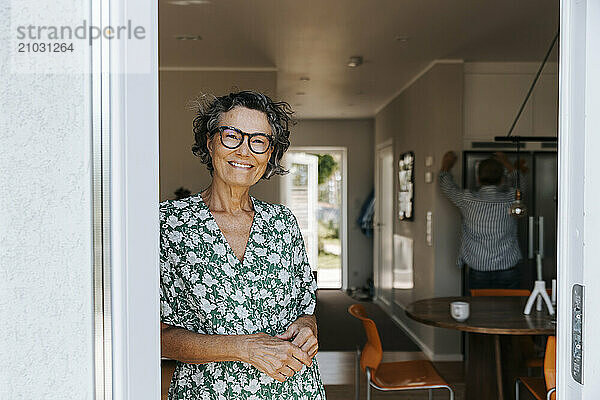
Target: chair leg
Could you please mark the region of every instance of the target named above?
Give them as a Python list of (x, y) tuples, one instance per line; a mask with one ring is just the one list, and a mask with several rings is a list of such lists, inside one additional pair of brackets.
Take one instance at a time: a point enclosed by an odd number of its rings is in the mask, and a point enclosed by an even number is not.
[(429, 400), (433, 400), (433, 389), (428, 389), (428, 396)]
[(360, 349), (357, 347), (355, 358), (355, 400), (359, 400), (360, 398)]
[(370, 368), (367, 367), (366, 370), (366, 386), (367, 396), (367, 400), (371, 400), (371, 384), (370, 386), (371, 373)]
[(515, 384), (515, 400), (519, 400), (520, 396), (520, 381), (517, 377)]
[(501, 359), (501, 355), (500, 340), (499, 335), (494, 335), (495, 354), (496, 364), (496, 375), (498, 395), (498, 400), (504, 400), (503, 389), (502, 368)]
[(449, 386), (447, 387), (450, 393), (450, 400), (454, 400), (454, 393), (453, 389)]

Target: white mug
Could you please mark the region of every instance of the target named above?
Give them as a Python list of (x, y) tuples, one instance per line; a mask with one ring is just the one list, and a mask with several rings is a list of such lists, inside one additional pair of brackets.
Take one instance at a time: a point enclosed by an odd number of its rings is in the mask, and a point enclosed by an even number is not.
[(464, 321), (469, 318), (470, 310), (469, 303), (460, 301), (455, 301), (450, 303), (450, 311), (452, 318), (460, 322)]

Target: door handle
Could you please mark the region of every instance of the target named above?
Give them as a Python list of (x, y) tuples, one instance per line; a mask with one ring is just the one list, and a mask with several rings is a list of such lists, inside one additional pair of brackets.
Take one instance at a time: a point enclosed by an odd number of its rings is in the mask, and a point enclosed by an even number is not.
[(539, 215), (538, 220), (538, 252), (543, 259), (544, 256), (544, 217)]
[(535, 217), (531, 216), (527, 219), (529, 220), (528, 237), (528, 257), (529, 259), (533, 259), (534, 253), (534, 248), (533, 250), (534, 242), (534, 218)]

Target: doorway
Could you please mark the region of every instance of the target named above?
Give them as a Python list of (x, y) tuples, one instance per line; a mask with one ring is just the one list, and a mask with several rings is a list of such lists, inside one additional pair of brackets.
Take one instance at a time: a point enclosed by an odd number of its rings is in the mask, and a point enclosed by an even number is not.
[(393, 174), (393, 145), (391, 140), (382, 144), (377, 150), (375, 172), (375, 207), (374, 230), (374, 276), (375, 288), (378, 288), (375, 296), (384, 304), (389, 307), (392, 307), (393, 283), (393, 189), (394, 185)]
[[(559, 383), (564, 389), (559, 389), (559, 395), (563, 394), (566, 395), (567, 393), (572, 394), (571, 392), (567, 392), (568, 385), (572, 387), (577, 385), (570, 379), (569, 375), (570, 369), (566, 360), (570, 360), (570, 337), (571, 332), (568, 317), (570, 314), (570, 301), (568, 301), (568, 295), (571, 284), (575, 281), (582, 281), (583, 267), (583, 260), (577, 260), (582, 262), (573, 263), (575, 262), (569, 263), (571, 265), (575, 264), (579, 266), (577, 270), (569, 271), (567, 269), (567, 261), (569, 261), (572, 253), (570, 248), (565, 247), (565, 250), (559, 254), (559, 260), (563, 270), (561, 274), (559, 270), (559, 281), (562, 281), (559, 289), (565, 294), (563, 298), (559, 300), (559, 304), (562, 302), (560, 309), (563, 312), (560, 314), (565, 316), (560, 318), (563, 320), (561, 324), (559, 319), (559, 360), (563, 360), (564, 373), (559, 368)], [(585, 2), (579, 2), (577, 6), (574, 6), (573, 3), (567, 1), (564, 5), (565, 14), (563, 24), (563, 28), (564, 36), (562, 41), (566, 48), (561, 60), (565, 66), (570, 63), (571, 57), (573, 57), (573, 63), (577, 62), (578, 65), (573, 65), (573, 69), (577, 74), (583, 82), (572, 82), (570, 87), (565, 82), (565, 86), (570, 90), (573, 90), (572, 86), (577, 89), (585, 88), (586, 67), (590, 68), (590, 65), (598, 65), (592, 62), (597, 62), (595, 58), (591, 58), (586, 62), (581, 62), (582, 56), (578, 58), (573, 56), (573, 51), (568, 45), (573, 45), (575, 44), (570, 42), (571, 35), (576, 36), (575, 33), (577, 33), (577, 37), (581, 36), (585, 39), (585, 34), (589, 35), (586, 49), (590, 49), (590, 53), (593, 47), (592, 45), (596, 46), (596, 41), (592, 40), (595, 36), (588, 32), (593, 29), (584, 23), (572, 24), (577, 25), (579, 30), (574, 33), (570, 32), (569, 29), (574, 29), (567, 23), (579, 22), (585, 22), (586, 15)], [(594, 160), (590, 157), (586, 160), (587, 164), (583, 165), (576, 164), (574, 158), (578, 158), (576, 157), (566, 158), (570, 143), (566, 140), (567, 136), (563, 136), (563, 142), (561, 142), (561, 154), (563, 154), (563, 161), (561, 172), (562, 182), (571, 182), (572, 187), (577, 190), (572, 191), (578, 196), (575, 200), (577, 200), (584, 195), (579, 192), (583, 192), (585, 186), (581, 183), (577, 188), (576, 184), (579, 184), (579, 180), (572, 178), (577, 177), (577, 174), (572, 171), (582, 171), (584, 167), (588, 167), (588, 171), (592, 171), (591, 165)], [(389, 210), (390, 215), (390, 219), (384, 219), (383, 213), (384, 207), (380, 204), (376, 205), (377, 209), (382, 211), (376, 216), (376, 222), (379, 224), (386, 221), (393, 221), (393, 211), (391, 211), (393, 206), (393, 184), (389, 185), (390, 196), (385, 195), (382, 190), (385, 190), (386, 185), (381, 185), (379, 181), (386, 181), (388, 180), (381, 177), (384, 170), (383, 166), (386, 165), (386, 160), (380, 159), (378, 153), (376, 162), (377, 168), (381, 168), (377, 175), (376, 185), (381, 186), (376, 192), (377, 198), (380, 199), (389, 199), (391, 206), (384, 209)], [(393, 227), (389, 226), (386, 229), (384, 234), (384, 225), (378, 225), (375, 230), (375, 235), (382, 235), (384, 236), (377, 239), (376, 246), (375, 257), (389, 257), (389, 268), (380, 268), (386, 271), (391, 270), (393, 255), (391, 251), (392, 247), (392, 241), (390, 236), (390, 243), (385, 245), (385, 240), (380, 243), (381, 239), (388, 237), (387, 231), (393, 232)], [(578, 202), (572, 201), (574, 202), (565, 202), (561, 209), (562, 209), (562, 215), (566, 216), (571, 212), (575, 218), (565, 218), (565, 221), (577, 221), (578, 225), (573, 224), (563, 228), (562, 236), (559, 235), (564, 244), (568, 244), (568, 239), (572, 238), (577, 232), (577, 238), (579, 238), (579, 234), (582, 230), (578, 229), (584, 224), (579, 224), (579, 218), (583, 221), (583, 216), (575, 215), (575, 211), (570, 211), (567, 206), (574, 203), (577, 204), (581, 204)], [(390, 288), (393, 280), (391, 275), (386, 277), (378, 267), (375, 272), (376, 279), (384, 279), (382, 282), (388, 281)], [(576, 97), (572, 92), (565, 90), (562, 95), (562, 103), (561, 107), (565, 107), (570, 106), (569, 100), (569, 96)], [(598, 6), (587, 5), (591, 8), (587, 11), (589, 20), (593, 19), (591, 15), (598, 16)], [(138, 89), (138, 91), (129, 90), (129, 93), (139, 94), (142, 99), (146, 96), (146, 98), (152, 98), (152, 96), (148, 96), (146, 91)], [(147, 294), (152, 294), (155, 289), (155, 285), (146, 284), (142, 288), (147, 289)], [(142, 287), (140, 283), (129, 278), (127, 285), (133, 285), (133, 281), (138, 287)], [(142, 221), (147, 220), (147, 215), (139, 215), (140, 213), (134, 215)], [(562, 122), (563, 126), (565, 130), (570, 120), (565, 117)], [(570, 186), (565, 185), (561, 191), (568, 195)], [(582, 391), (581, 387), (573, 390), (574, 394), (580, 396)], [(145, 304), (145, 309), (141, 303), (139, 307), (147, 310), (151, 309), (152, 304)], [(593, 385), (588, 385), (588, 389), (586, 393), (589, 393), (590, 399), (592, 394)], [(578, 93), (587, 93), (589, 97), (590, 93), (595, 93), (591, 90), (579, 90)], [(127, 115), (129, 120), (133, 121), (135, 120), (130, 110), (129, 110)], [(129, 307), (129, 315), (140, 315), (140, 313), (132, 312), (133, 307)], [(582, 134), (577, 136), (573, 134), (577, 139), (582, 141), (586, 137)], [(144, 336), (149, 336), (147, 330), (139, 329), (135, 332), (144, 332)], [(584, 107), (580, 105), (577, 107), (572, 107), (577, 110), (583, 112)], [(382, 263), (376, 262), (375, 265), (382, 266), (388, 261), (382, 259)], [(593, 286), (590, 274), (587, 278), (586, 282)], [(591, 328), (594, 324), (588, 324), (586, 331), (592, 332)], [(588, 119), (587, 129), (591, 131), (591, 121)], [(587, 202), (587, 207), (591, 208), (595, 204), (592, 202)], [(588, 85), (595, 84), (596, 80), (588, 80)], [(585, 40), (573, 40), (573, 42), (582, 43), (586, 43)], [(590, 303), (592, 298), (590, 295), (586, 299), (586, 303)], [(592, 360), (591, 352), (587, 352), (588, 360)], [(157, 179), (148, 179), (143, 182), (155, 182)], [(565, 112), (561, 112), (561, 117), (568, 114), (565, 109)], [(590, 250), (586, 250), (586, 257), (590, 256)], [(584, 129), (573, 130), (577, 132), (584, 132)], [(592, 371), (591, 365), (589, 363), (587, 370)], [(389, 182), (393, 183), (393, 176), (390, 176)], [(579, 245), (579, 239), (578, 239), (572, 243)], [(598, 292), (590, 289), (589, 293), (598, 293)], [(585, 49), (580, 51), (581, 54), (585, 55)], [(129, 179), (128, 182), (136, 182), (136, 180)], [(346, 278), (344, 273), (342, 275), (342, 281)], [(131, 99), (131, 104), (139, 104), (132, 100)], [(571, 76), (565, 75), (565, 81)], [(587, 151), (590, 152), (591, 147), (587, 147)], [(579, 155), (586, 152), (582, 151), (576, 155)], [(136, 192), (132, 190), (128, 190), (129, 193)], [(594, 248), (592, 246), (588, 246), (588, 249)], [(595, 124), (596, 120), (591, 119)], [(591, 98), (595, 101), (595, 96)], [(142, 167), (138, 166), (138, 167), (141, 171)], [(133, 257), (129, 251), (129, 256)], [(156, 339), (156, 335), (153, 335), (154, 339)], [(591, 349), (596, 350), (595, 346)], [(344, 271), (346, 267), (344, 262)], [(571, 15), (575, 15), (575, 17), (571, 17)], [(135, 128), (139, 130), (139, 126)], [(581, 149), (585, 149), (582, 145)], [(132, 161), (135, 157), (131, 157)], [(155, 173), (154, 169), (151, 173)], [(567, 196), (563, 196), (563, 198), (567, 198)], [(573, 232), (573, 236), (569, 234)], [(342, 254), (346, 254), (343, 250)], [(585, 70), (582, 73), (581, 69)], [(584, 158), (580, 157), (581, 161)], [(341, 249), (344, 250), (345, 246)], [(591, 384), (590, 380), (587, 381)], [(578, 53), (574, 55), (580, 55)], [(119, 146), (121, 143), (117, 143)], [(141, 180), (137, 180), (139, 183)], [(152, 198), (149, 195), (148, 198)], [(140, 203), (136, 203), (137, 206)], [(583, 254), (583, 251), (579, 252)], [(578, 252), (573, 252), (578, 254)]]
[(339, 289), (343, 287), (347, 269), (346, 256), (346, 207), (346, 149), (330, 147), (308, 147), (304, 148), (291, 148), (284, 157), (284, 164), (290, 172), (282, 178), (280, 189), (281, 203), (289, 207), (296, 217), (303, 236), (309, 262), (317, 278), (317, 288), (322, 289)]

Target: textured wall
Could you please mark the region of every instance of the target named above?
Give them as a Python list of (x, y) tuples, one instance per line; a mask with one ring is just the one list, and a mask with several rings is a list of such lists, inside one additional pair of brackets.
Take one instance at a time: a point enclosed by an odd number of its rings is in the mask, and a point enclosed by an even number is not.
[[(84, 74), (12, 74), (8, 54), (16, 49), (12, 46), (0, 46), (0, 168), (0, 322), (0, 399), (80, 400), (93, 398), (93, 339), (90, 188), (90, 139), (87, 84), (89, 79)], [(82, 2), (37, 0), (34, 9), (47, 23), (57, 16), (56, 21), (80, 24), (84, 16)], [(11, 15), (36, 24), (29, 16), (32, 1), (14, 2), (18, 6), (11, 10), (9, 2), (0, 3), (0, 42), (7, 43), (16, 36), (9, 23)], [(80, 54), (70, 58), (65, 68), (84, 72), (85, 58)]]

